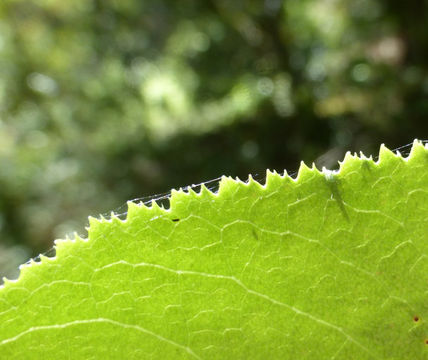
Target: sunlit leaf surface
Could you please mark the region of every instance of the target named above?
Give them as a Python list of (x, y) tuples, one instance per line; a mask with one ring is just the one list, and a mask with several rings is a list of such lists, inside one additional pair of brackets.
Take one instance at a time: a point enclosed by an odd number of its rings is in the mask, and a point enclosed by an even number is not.
[(302, 165), (296, 179), (268, 172), (264, 187), (251, 179), (246, 183), (223, 177), (218, 193), (214, 194), (203, 187), (199, 193), (172, 192), (169, 210), (130, 203), (127, 219), (91, 220), (88, 238), (56, 242), (57, 255), (23, 267), (18, 281), (6, 281), (0, 292), (0, 359), (341, 359), (424, 359), (428, 353), (428, 171), (428, 150), (416, 141), (408, 158), (403, 158), (382, 147), (378, 162), (348, 154), (338, 172), (320, 171)]

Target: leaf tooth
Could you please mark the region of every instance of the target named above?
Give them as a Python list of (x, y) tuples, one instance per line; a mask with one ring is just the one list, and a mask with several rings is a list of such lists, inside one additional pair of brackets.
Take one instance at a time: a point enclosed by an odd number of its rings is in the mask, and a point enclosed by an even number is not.
[(406, 161), (411, 162), (416, 160), (417, 161), (422, 161), (425, 157), (425, 163), (428, 159), (428, 151), (427, 153), (428, 147), (428, 142), (424, 145), (422, 141), (415, 139), (413, 142), (411, 150), (407, 158), (406, 157)]
[(217, 194), (211, 192), (205, 185), (201, 184), (201, 189), (199, 193), (187, 191), (185, 191), (181, 188), (178, 190), (175, 189), (171, 190), (171, 195), (169, 199), (169, 209), (162, 209), (162, 213), (173, 210), (175, 211), (178, 209), (186, 207), (186, 203), (191, 199), (188, 199), (195, 196), (200, 199), (206, 197), (212, 198), (217, 196)]
[(54, 247), (56, 252), (58, 252), (58, 249), (64, 246), (64, 244), (71, 242), (69, 241), (71, 240), (67, 238), (65, 239), (55, 239), (54, 242)]
[(127, 204), (127, 216), (125, 221), (127, 221), (133, 218), (139, 214), (146, 206), (142, 203), (140, 203), (138, 204), (132, 201), (128, 201)]
[(73, 241), (72, 241), (69, 239), (56, 239), (54, 242), (54, 246), (56, 255), (55, 258), (61, 257), (61, 254), (65, 252), (66, 254), (67, 252), (67, 248), (71, 246), (73, 246)]
[(319, 170), (316, 165), (315, 162), (312, 162), (311, 168), (310, 169), (313, 173), (319, 175), (317, 174), (322, 174), (322, 171)]
[(12, 281), (5, 277), (2, 277), (3, 284), (1, 286), (0, 284), (0, 289), (8, 286)]
[(176, 204), (184, 200), (188, 195), (182, 188), (177, 189), (172, 189), (171, 191), (171, 195), (169, 201), (169, 205), (170, 203), (169, 209), (170, 209), (176, 205), (174, 204)]
[(349, 151), (348, 150), (345, 154), (344, 158), (342, 162), (338, 162), (341, 163), (346, 163), (348, 161), (353, 161), (351, 160), (355, 159), (356, 155), (354, 153), (354, 155)]
[(33, 260), (33, 258), (30, 259), (30, 260), (23, 264), (19, 265), (20, 274), (19, 277), (20, 278), (24, 277), (28, 270), (40, 264)]
[(268, 169), (266, 171), (266, 184), (269, 180), (269, 179), (271, 180), (276, 178), (280, 178), (281, 177), (276, 170), (272, 170)]
[(102, 218), (97, 218), (90, 216), (88, 218), (89, 224), (89, 228), (101, 226), (100, 225), (106, 220)]
[(155, 199), (153, 199), (147, 204), (149, 208), (149, 209), (153, 211), (154, 210), (160, 209), (160, 207), (158, 203), (157, 203)]
[(88, 218), (89, 223), (89, 227), (85, 227), (88, 233), (88, 238), (91, 239), (94, 233), (95, 234), (99, 232), (97, 231), (107, 231), (107, 228), (111, 226), (112, 222), (108, 220), (103, 217), (97, 218), (90, 216)]
[(372, 155), (371, 155), (367, 157), (361, 150), (359, 153), (359, 158), (362, 160), (366, 161), (368, 160), (373, 161), (373, 159)]
[(279, 174), (274, 170), (273, 171), (267, 170), (266, 173), (266, 179), (265, 188), (270, 188), (274, 186), (279, 186), (279, 184), (284, 183), (284, 179), (289, 179), (289, 176), (285, 177)]
[[(76, 232), (74, 232), (73, 237), (76, 243), (77, 242), (87, 242), (88, 240), (88, 239), (81, 236)], [(119, 220), (120, 222), (120, 219)]]
[(313, 176), (313, 172), (302, 160), (296, 177), (295, 180), (297, 182), (303, 181)]
[(266, 179), (269, 176), (277, 176), (279, 175), (275, 169), (271, 170), (270, 169), (266, 169)]
[(356, 153), (353, 154), (349, 151), (348, 150), (345, 154), (343, 161), (339, 161), (339, 169), (338, 173), (342, 173), (348, 171), (345, 169), (350, 169), (355, 166), (355, 162), (361, 160)]
[(266, 186), (266, 185), (261, 184), (260, 182), (253, 178), (254, 177), (250, 174), (246, 183), (246, 186), (249, 188), (257, 190), (259, 192), (265, 190)]
[(198, 185), (192, 184), (191, 186), (187, 186), (186, 188), (186, 192), (189, 193), (187, 194), (194, 198), (198, 196), (198, 194), (195, 190), (194, 188)]
[(121, 223), (123, 222), (117, 215), (114, 211), (111, 211), (110, 216), (110, 221), (113, 223)]
[(237, 181), (230, 177), (231, 176), (222, 176), (220, 181), (219, 184), (219, 189), (217, 195), (219, 197), (227, 195), (227, 194), (238, 182), (238, 181), (241, 182), (240, 180)]
[(241, 180), (237, 175), (234, 179), (231, 177), (227, 177), (229, 178), (234, 181), (234, 182), (239, 184), (242, 185), (248, 185), (248, 179), (247, 181)]
[(6, 277), (2, 277), (3, 284), (0, 285), (0, 291), (3, 288), (5, 288), (12, 285), (18, 281), (21, 276), (21, 273), (17, 279), (9, 279)]
[(208, 187), (204, 184), (202, 184), (201, 183), (199, 192), (196, 192), (197, 196), (200, 198), (214, 198), (216, 197), (216, 193), (207, 188)]
[(379, 161), (378, 159), (377, 165), (382, 164), (380, 163), (396, 161), (400, 158), (385, 146), (385, 144), (381, 144), (379, 152)]
[(187, 185), (188, 186), (183, 186), (179, 188), (179, 191), (183, 192), (184, 194), (188, 195), (188, 190), (189, 186)]
[(152, 213), (159, 214), (164, 213), (166, 210), (163, 205), (164, 204), (160, 204), (154, 199), (152, 199), (151, 203), (150, 201), (150, 205), (149, 209)]

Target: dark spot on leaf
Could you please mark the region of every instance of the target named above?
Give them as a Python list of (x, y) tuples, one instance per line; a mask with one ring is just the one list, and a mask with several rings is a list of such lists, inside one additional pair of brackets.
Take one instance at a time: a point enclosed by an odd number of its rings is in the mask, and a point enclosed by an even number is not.
[(426, 339), (425, 342), (426, 345), (428, 345), (428, 339)]
[(339, 190), (338, 185), (338, 181), (335, 176), (332, 172), (328, 172), (325, 174), (325, 178), (327, 182), (327, 184), (330, 189), (332, 197), (336, 202), (346, 221), (350, 222), (350, 220), (346, 209)]
[(418, 316), (414, 316), (413, 318), (414, 322), (418, 322), (419, 321), (419, 317)]
[(176, 218), (171, 220), (174, 222), (177, 222), (181, 219)]

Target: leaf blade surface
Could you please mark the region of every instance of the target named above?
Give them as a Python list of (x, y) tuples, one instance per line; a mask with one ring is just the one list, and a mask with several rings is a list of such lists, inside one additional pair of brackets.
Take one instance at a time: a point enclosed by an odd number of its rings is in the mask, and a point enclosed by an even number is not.
[(24, 267), (17, 282), (7, 281), (0, 291), (0, 358), (15, 359), (33, 358), (111, 358), (244, 359), (248, 358), (307, 359), (418, 359), (427, 356), (428, 316), (427, 286), (428, 222), (428, 150), (416, 141), (408, 158), (404, 159), (382, 147), (379, 162), (347, 155), (339, 172), (320, 171), (302, 166), (296, 179), (268, 172), (265, 187), (250, 179), (247, 184), (223, 177), (218, 194), (213, 194), (203, 187), (200, 193), (172, 192), (170, 210), (165, 210), (154, 204), (150, 208), (130, 203), (126, 221), (90, 219), (88, 238), (56, 242), (56, 259), (43, 258), (41, 263)]

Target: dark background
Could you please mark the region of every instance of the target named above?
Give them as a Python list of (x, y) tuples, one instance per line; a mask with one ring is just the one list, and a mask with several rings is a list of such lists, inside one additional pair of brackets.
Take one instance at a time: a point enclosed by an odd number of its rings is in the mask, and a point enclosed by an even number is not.
[(51, 248), (53, 240), (76, 231), (84, 236), (88, 215), (126, 210), (122, 205), (129, 199), (166, 192), (170, 189), (216, 178), (223, 174), (245, 178), (252, 172), (262, 180), (266, 168), (294, 172), (301, 161), (334, 168), (347, 149), (376, 155), (381, 142), (393, 148), (427, 137), (428, 93), (428, 1), (324, 0), (207, 1), (195, 0), (172, 1), (160, 0), (52, 0), (36, 1), (2, 0), (0, 6), (0, 275), (16, 276), (18, 264)]

